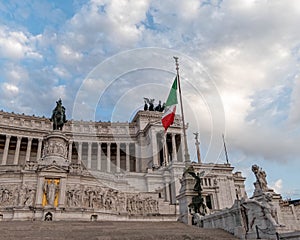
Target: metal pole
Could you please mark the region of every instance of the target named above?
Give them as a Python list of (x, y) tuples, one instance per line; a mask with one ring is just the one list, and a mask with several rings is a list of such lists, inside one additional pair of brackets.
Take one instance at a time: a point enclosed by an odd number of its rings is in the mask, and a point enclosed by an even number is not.
[(224, 148), (226, 159), (227, 164), (229, 164), (228, 155), (226, 146), (224, 136), (224, 134), (222, 134), (223, 141), (224, 145)]
[(181, 88), (180, 82), (179, 71), (178, 57), (176, 57), (174, 56), (176, 68), (177, 74), (178, 85), (180, 100), (181, 111), (182, 119), (183, 128), (184, 140), (185, 152), (184, 157), (185, 155), (185, 162), (187, 166), (190, 162), (190, 157), (188, 152), (188, 148), (186, 132), (184, 116), (183, 107), (182, 99)]

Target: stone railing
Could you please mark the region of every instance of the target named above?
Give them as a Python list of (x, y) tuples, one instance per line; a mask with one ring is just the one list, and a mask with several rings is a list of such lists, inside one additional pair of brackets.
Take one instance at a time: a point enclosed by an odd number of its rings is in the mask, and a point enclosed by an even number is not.
[[(104, 122), (82, 121), (78, 121), (70, 120), (64, 125), (63, 132), (78, 134), (92, 134), (99, 135), (97, 134), (115, 135), (132, 135), (136, 133), (135, 124), (133, 123), (121, 122), (123, 123), (115, 122)], [(35, 129), (39, 131), (47, 131), (47, 132), (52, 130), (52, 123), (48, 118), (44, 117), (30, 116), (22, 114), (9, 113), (0, 111), (0, 125), (4, 126), (7, 128), (13, 127), (14, 128), (19, 128), (31, 130)]]
[(240, 205), (238, 201), (236, 201), (233, 206), (229, 209), (225, 209), (206, 216), (199, 218), (198, 222), (196, 218), (197, 225), (201, 226), (205, 228), (220, 228), (225, 230), (231, 233), (240, 238), (244, 237), (245, 233), (244, 226), (242, 218), (240, 209)]

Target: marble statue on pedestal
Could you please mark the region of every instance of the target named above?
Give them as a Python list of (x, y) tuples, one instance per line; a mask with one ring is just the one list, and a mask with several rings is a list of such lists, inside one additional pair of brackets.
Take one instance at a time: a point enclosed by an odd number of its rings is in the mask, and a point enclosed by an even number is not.
[(260, 167), (256, 165), (252, 165), (252, 170), (256, 178), (256, 182), (254, 184), (255, 188), (255, 192), (267, 192), (269, 189), (267, 185), (266, 175), (265, 171), (263, 171)]
[(55, 180), (49, 180), (48, 182), (47, 180), (44, 186), (44, 192), (46, 196), (47, 204), (49, 206), (54, 206), (54, 203), (56, 195), (58, 191), (58, 188), (54, 181)]

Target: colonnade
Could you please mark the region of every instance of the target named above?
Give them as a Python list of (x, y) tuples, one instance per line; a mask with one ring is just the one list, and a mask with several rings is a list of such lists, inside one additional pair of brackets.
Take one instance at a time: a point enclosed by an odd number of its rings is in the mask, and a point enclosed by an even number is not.
[(174, 162), (182, 161), (184, 158), (184, 149), (183, 142), (181, 142), (182, 136), (181, 134), (177, 134), (173, 133), (163, 134), (152, 131), (153, 147), (153, 162), (154, 166), (164, 166), (168, 165), (171, 161)]
[[(68, 144), (68, 158), (69, 162), (79, 164), (83, 163), (87, 169), (110, 172), (114, 171), (119, 172), (122, 170), (136, 172), (140, 172), (140, 165), (138, 160), (137, 162), (138, 150), (138, 144), (134, 142), (113, 142), (69, 141)], [(2, 142), (2, 154), (1, 165), (19, 165), (31, 161), (37, 161), (42, 157), (43, 139), (41, 138), (35, 138), (23, 136), (0, 135)], [(87, 146), (87, 154), (84, 154), (83, 149), (83, 145)], [(96, 166), (92, 166), (92, 161), (96, 160)], [(105, 152), (103, 152), (103, 148), (105, 148)], [(33, 146), (34, 141), (34, 148)]]
[[(140, 172), (142, 167), (140, 162), (137, 157), (140, 155), (138, 143), (132, 142), (106, 142), (94, 141), (74, 140), (68, 142), (68, 158), (69, 162), (77, 164), (83, 163), (87, 169), (109, 172), (121, 172), (122, 170), (130, 172)], [(2, 145), (1, 149), (3, 149), (1, 163), (1, 165), (16, 165), (23, 164), (30, 161), (38, 161), (42, 156), (43, 138), (38, 138), (23, 136), (14, 136), (6, 134), (8, 135), (1, 135)], [(183, 157), (183, 144), (181, 144), (181, 134), (170, 133), (161, 135), (154, 131), (152, 131), (152, 144), (153, 162), (154, 166), (167, 166), (172, 160), (173, 162), (182, 161)], [(9, 159), (8, 163), (8, 155), (10, 155)]]
[(40, 158), (42, 150), (43, 139), (41, 138), (23, 137), (19, 136), (5, 135), (5, 140), (4, 149), (3, 151), (1, 165), (6, 165), (8, 160), (8, 155), (10, 147), (13, 141), (12, 140), (13, 137), (16, 138), (16, 142), (14, 142), (16, 145), (14, 151), (14, 153), (13, 162), (9, 164), (17, 165), (21, 163), (19, 161), (20, 159), (20, 153), (22, 140), (27, 139), (26, 149), (25, 158), (25, 162), (31, 161), (32, 143), (33, 141), (37, 141), (38, 145), (37, 143), (36, 160)]
[[(68, 152), (69, 152), (68, 157), (69, 162), (71, 162), (79, 164), (84, 163), (87, 169), (91, 169), (100, 171), (113, 172), (121, 172), (121, 170), (135, 172), (139, 172), (140, 170), (139, 161), (137, 160), (138, 152), (138, 144), (134, 142), (95, 142), (87, 141), (89, 142), (81, 141), (69, 141)], [(121, 162), (121, 151), (125, 157), (125, 162)], [(83, 150), (84, 146), (88, 145), (87, 146), (87, 150), (85, 155)], [(92, 166), (92, 161), (96, 161), (96, 166)], [(134, 165), (130, 163), (134, 160)], [(87, 159), (83, 159), (84, 156)], [(114, 169), (111, 168), (114, 166)], [(134, 149), (134, 151), (131, 150)]]

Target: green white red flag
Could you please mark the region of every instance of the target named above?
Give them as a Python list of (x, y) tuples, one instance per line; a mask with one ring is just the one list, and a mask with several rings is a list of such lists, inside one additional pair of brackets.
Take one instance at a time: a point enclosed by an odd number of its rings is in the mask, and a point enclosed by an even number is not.
[(179, 76), (176, 76), (171, 89), (167, 100), (165, 106), (165, 111), (162, 117), (162, 124), (165, 129), (166, 132), (168, 128), (168, 127), (173, 124), (175, 116), (176, 110), (176, 105), (178, 104), (177, 97), (177, 77)]

